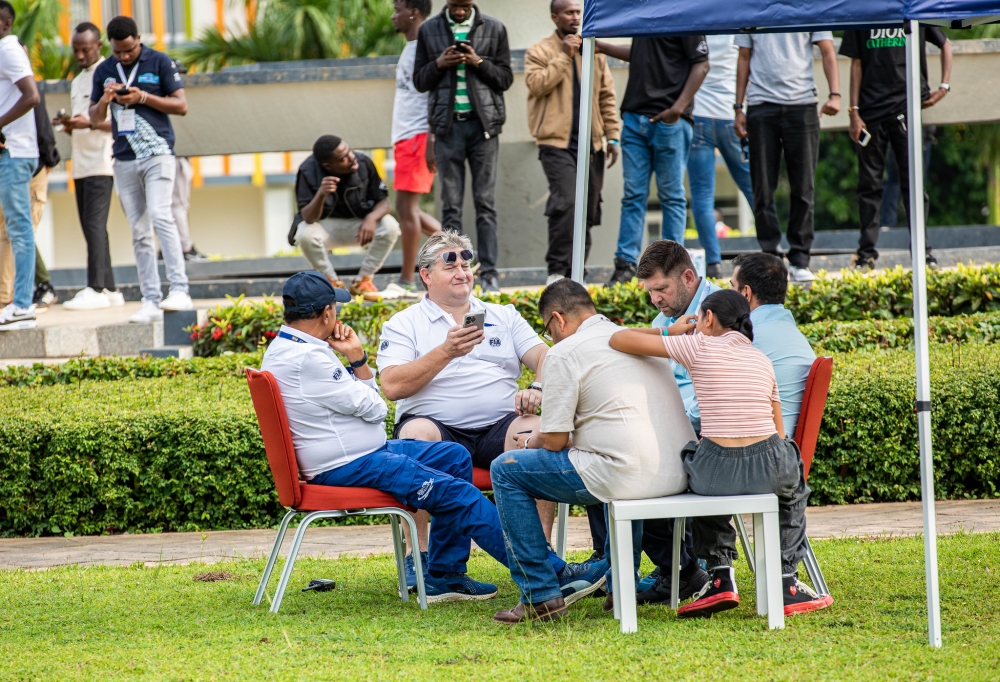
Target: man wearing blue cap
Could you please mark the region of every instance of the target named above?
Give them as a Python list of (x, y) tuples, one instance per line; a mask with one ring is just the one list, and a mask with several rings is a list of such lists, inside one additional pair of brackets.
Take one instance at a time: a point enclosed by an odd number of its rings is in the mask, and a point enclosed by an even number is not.
[[(409, 506), (428, 511), (436, 519), (430, 530), (429, 565), (425, 581), (428, 602), (489, 599), (498, 593), (495, 585), (474, 581), (465, 573), (472, 540), (507, 567), (507, 555), (497, 509), (472, 484), (472, 463), (468, 451), (457, 443), (386, 439), (384, 420), (389, 409), (380, 394), (366, 354), (355, 331), (336, 319), (335, 303), (351, 301), (348, 291), (334, 288), (320, 272), (310, 271), (294, 274), (283, 287), (284, 324), (265, 352), (261, 369), (272, 373), (277, 380), (284, 404), (301, 475), (312, 484), (351, 487), (372, 487), (390, 494)], [(550, 552), (550, 562), (558, 575), (566, 603), (571, 603), (601, 587), (582, 580), (575, 569)], [(345, 356), (350, 366), (346, 368), (334, 352)]]

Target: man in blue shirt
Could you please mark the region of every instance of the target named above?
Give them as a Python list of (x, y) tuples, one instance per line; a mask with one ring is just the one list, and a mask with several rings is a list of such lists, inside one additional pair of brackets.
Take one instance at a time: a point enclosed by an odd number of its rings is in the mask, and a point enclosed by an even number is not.
[[(98, 65), (94, 73), (89, 114), (94, 127), (104, 123), (111, 110), (115, 185), (123, 210), (130, 224), (143, 304), (129, 322), (145, 323), (162, 320), (164, 310), (188, 310), (192, 307), (179, 233), (172, 213), (172, 199), (176, 168), (174, 153), (174, 133), (168, 115), (187, 115), (187, 104), (181, 77), (169, 56), (142, 45), (135, 20), (119, 15), (108, 22), (107, 31), (113, 55)], [(153, 233), (154, 229), (159, 239), (170, 290), (168, 297), (162, 300)]]
[(797, 327), (791, 312), (784, 307), (788, 283), (788, 271), (779, 257), (764, 253), (744, 253), (733, 260), (734, 272), (731, 279), (731, 286), (749, 301), (754, 334), (753, 345), (768, 356), (772, 362), (780, 395), (784, 428), (788, 438), (794, 437), (808, 374), (816, 357), (809, 343)]

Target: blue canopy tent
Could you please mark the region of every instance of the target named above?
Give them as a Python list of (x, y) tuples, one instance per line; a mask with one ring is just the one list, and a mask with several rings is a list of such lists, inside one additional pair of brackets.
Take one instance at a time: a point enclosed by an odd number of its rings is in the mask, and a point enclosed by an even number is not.
[[(903, 27), (907, 34), (907, 106), (910, 188), (924, 187), (922, 153), (919, 40), (915, 40), (920, 22), (959, 28), (1000, 20), (1000, 0), (864, 0), (803, 0), (794, 3), (771, 0), (700, 0), (586, 0), (582, 34), (584, 38), (579, 130), (591, 129), (594, 50), (596, 38), (792, 31), (887, 27)], [(910, 192), (909, 215), (913, 226), (911, 243), (916, 364), (916, 411), (918, 420), (929, 644), (940, 648), (941, 640), (931, 426), (925, 250), (925, 217), (921, 192)], [(580, 144), (577, 165), (574, 244), (572, 279), (583, 282), (584, 242), (589, 167), (588, 148)]]

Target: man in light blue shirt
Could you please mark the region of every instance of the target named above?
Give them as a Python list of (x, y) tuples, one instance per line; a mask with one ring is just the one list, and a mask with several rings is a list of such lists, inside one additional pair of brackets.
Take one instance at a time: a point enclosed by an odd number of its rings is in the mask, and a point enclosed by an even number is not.
[(765, 253), (745, 253), (733, 260), (734, 270), (730, 286), (749, 300), (753, 330), (753, 345), (764, 353), (771, 359), (780, 395), (784, 428), (788, 437), (794, 437), (801, 407), (802, 398), (810, 369), (816, 357), (809, 343), (797, 327), (791, 312), (784, 307), (787, 289), (788, 273), (781, 258)]

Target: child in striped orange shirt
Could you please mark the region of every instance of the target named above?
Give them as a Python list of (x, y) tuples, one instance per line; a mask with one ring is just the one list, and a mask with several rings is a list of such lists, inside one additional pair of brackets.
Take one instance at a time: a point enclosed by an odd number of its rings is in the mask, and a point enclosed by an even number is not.
[[(770, 359), (752, 345), (753, 332), (748, 301), (736, 291), (726, 290), (712, 293), (703, 301), (696, 323), (683, 317), (666, 329), (633, 329), (616, 332), (609, 342), (614, 349), (636, 355), (667, 357), (689, 369), (701, 413), (701, 441), (692, 441), (681, 452), (691, 492), (704, 495), (731, 495), (773, 493), (778, 496), (785, 616), (816, 610), (832, 605), (832, 596), (817, 594), (797, 578), (797, 566), (806, 554), (806, 531), (805, 510), (810, 492), (804, 481), (803, 467), (797, 445), (784, 434), (778, 388)], [(705, 560), (712, 578), (692, 600), (678, 610), (678, 617), (710, 617), (713, 613), (737, 607), (739, 600), (732, 564), (737, 555), (735, 546), (736, 536), (729, 516), (694, 518), (692, 522), (696, 555)]]

